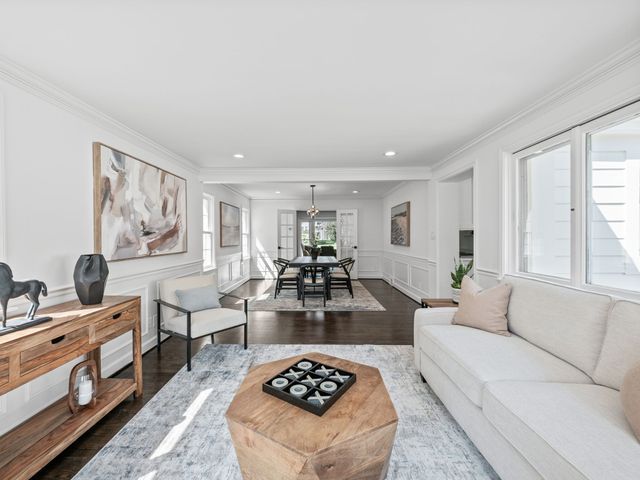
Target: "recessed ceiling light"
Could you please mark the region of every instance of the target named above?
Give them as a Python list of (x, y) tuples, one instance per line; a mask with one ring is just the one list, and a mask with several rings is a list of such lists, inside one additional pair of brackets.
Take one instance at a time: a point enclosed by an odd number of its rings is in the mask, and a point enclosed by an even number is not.
[(392, 157), (396, 155), (396, 152), (394, 151), (386, 151), (384, 155), (387, 157)]
[(234, 158), (241, 159), (245, 158), (243, 154), (238, 153), (233, 155)]
[(275, 194), (279, 194), (282, 192), (279, 191), (275, 191)]
[(355, 194), (359, 193), (359, 190), (353, 190), (352, 193)]

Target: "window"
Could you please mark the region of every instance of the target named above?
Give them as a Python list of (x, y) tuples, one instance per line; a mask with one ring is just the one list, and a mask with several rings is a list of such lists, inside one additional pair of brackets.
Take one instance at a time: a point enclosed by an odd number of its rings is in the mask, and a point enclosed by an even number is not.
[(242, 210), (242, 259), (246, 260), (250, 258), (250, 225), (249, 210), (244, 208)]
[(577, 287), (622, 295), (625, 290), (629, 296), (639, 297), (640, 291), (640, 101), (619, 110), (574, 127), (565, 133), (530, 147), (513, 155), (513, 161), (507, 164), (511, 181), (507, 190), (504, 224), (505, 240), (509, 248), (505, 257), (505, 270), (536, 276), (550, 277)]
[(213, 246), (214, 242), (213, 224), (214, 200), (210, 195), (204, 194), (202, 206), (203, 216), (203, 221), (202, 226), (203, 232), (202, 236), (203, 250), (203, 269), (210, 269), (215, 268), (214, 250)]
[(571, 271), (570, 247), (571, 239), (571, 204), (570, 178), (571, 148), (568, 143), (553, 145), (545, 149), (538, 150), (521, 158), (520, 163), (521, 189), (519, 227), (520, 271), (542, 275), (569, 279)]
[(588, 284), (627, 290), (640, 291), (640, 117), (636, 117), (610, 125), (587, 134), (587, 219), (587, 246), (586, 279)]

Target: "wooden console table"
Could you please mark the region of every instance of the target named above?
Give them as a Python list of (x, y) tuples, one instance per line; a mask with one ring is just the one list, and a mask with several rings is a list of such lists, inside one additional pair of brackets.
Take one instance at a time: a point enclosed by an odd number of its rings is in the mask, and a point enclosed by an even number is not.
[[(100, 305), (85, 306), (76, 300), (41, 310), (40, 314), (54, 317), (51, 321), (5, 335), (0, 337), (0, 396), (82, 355), (86, 355), (96, 361), (100, 380), (98, 384), (97, 402), (94, 408), (84, 408), (74, 415), (68, 409), (66, 396), (38, 413), (0, 438), (0, 479), (27, 479), (31, 477), (132, 393), (137, 397), (142, 396), (142, 377), (140, 297), (128, 296), (107, 296)], [(134, 379), (101, 378), (100, 351), (103, 344), (129, 331), (133, 334), (133, 353)]]
[(421, 298), (421, 308), (432, 308), (453, 307), (458, 307), (458, 304), (453, 302), (452, 298)]

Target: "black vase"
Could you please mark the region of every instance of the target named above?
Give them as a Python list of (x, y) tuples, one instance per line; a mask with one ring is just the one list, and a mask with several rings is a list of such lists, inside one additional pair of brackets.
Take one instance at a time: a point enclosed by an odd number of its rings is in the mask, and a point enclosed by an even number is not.
[(80, 301), (83, 305), (89, 305), (100, 304), (103, 299), (106, 283), (109, 272), (107, 263), (103, 255), (99, 254), (86, 254), (80, 256), (76, 264), (74, 271), (74, 283), (77, 295)]
[(310, 251), (312, 259), (315, 260), (318, 258), (320, 252), (320, 248), (316, 246), (311, 248)]

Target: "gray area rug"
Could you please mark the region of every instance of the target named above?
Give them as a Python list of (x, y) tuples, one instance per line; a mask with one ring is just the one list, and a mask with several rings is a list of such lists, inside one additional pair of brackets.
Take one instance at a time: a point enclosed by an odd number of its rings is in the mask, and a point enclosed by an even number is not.
[(307, 297), (305, 301), (305, 307), (302, 306), (302, 302), (297, 299), (297, 292), (294, 290), (282, 290), (276, 299), (273, 298), (274, 290), (273, 285), (262, 294), (253, 298), (249, 305), (249, 309), (253, 311), (384, 311), (386, 310), (371, 294), (360, 282), (353, 281), (354, 299), (347, 290), (336, 290), (332, 291), (332, 299), (327, 301), (326, 307), (323, 307), (323, 299), (320, 297)]
[(400, 417), (387, 479), (413, 480), (420, 479), (499, 479), (495, 473), (428, 386), (422, 383), (413, 364), (413, 348), (408, 346), (336, 345), (253, 345), (246, 351), (235, 345), (209, 345), (193, 358), (193, 372), (179, 371), (142, 409), (74, 478), (81, 480), (95, 480), (138, 479), (142, 480), (187, 479), (191, 480), (208, 479), (240, 480), (241, 476), (224, 416), (236, 390), (247, 371), (254, 364), (314, 351), (345, 358), (379, 368)]

